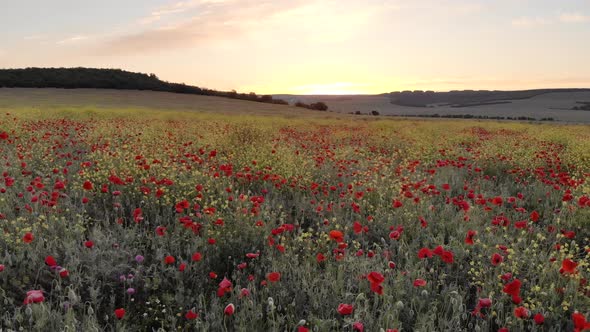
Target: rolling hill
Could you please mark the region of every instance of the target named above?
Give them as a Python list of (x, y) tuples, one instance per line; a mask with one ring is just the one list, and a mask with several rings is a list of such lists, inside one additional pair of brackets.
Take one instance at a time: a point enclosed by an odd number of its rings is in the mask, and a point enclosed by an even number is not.
[(564, 90), (546, 90), (542, 93), (529, 93), (527, 97), (515, 98), (518, 91), (513, 94), (511, 99), (487, 99), (481, 98), (463, 99), (462, 104), (455, 104), (459, 101), (449, 99), (449, 101), (436, 104), (429, 104), (423, 107), (400, 105), (393, 100), (390, 94), (372, 95), (343, 95), (339, 96), (325, 95), (275, 95), (276, 98), (280, 98), (292, 103), (296, 101), (307, 103), (322, 101), (326, 103), (332, 111), (344, 113), (352, 113), (371, 114), (374, 110), (381, 115), (392, 116), (417, 116), (430, 117), (434, 115), (445, 116), (455, 116), (468, 115), (479, 116), (513, 118), (523, 117), (536, 119), (551, 118), (557, 121), (571, 123), (590, 123), (590, 111), (584, 110), (585, 105), (590, 104), (590, 90), (584, 89), (568, 89)]

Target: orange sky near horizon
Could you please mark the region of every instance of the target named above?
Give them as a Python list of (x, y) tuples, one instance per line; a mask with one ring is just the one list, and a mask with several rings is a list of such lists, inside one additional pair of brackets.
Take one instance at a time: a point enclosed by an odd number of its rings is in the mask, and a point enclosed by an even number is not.
[(113, 68), (157, 74), (161, 79), (221, 90), (252, 91), (261, 94), (372, 94), (403, 90), (430, 90), (441, 91), (471, 89), (510, 90), (540, 88), (590, 87), (590, 0), (417, 0), (411, 1), (389, 0), (129, 0), (124, 2), (111, 0), (81, 2), (72, 0), (41, 1), (37, 0), (14, 1), (0, 12), (0, 20), (6, 27), (0, 30), (0, 68), (42, 67), (86, 67)]

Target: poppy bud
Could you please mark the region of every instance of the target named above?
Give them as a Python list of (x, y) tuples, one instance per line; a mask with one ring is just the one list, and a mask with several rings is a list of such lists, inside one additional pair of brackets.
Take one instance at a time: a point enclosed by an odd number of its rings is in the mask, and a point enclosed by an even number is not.
[(124, 308), (119, 308), (114, 311), (114, 313), (117, 319), (119, 319), (119, 320), (123, 318), (126, 312)]
[(230, 303), (225, 307), (224, 312), (225, 315), (229, 316), (233, 315), (235, 311), (235, 308), (234, 304)]

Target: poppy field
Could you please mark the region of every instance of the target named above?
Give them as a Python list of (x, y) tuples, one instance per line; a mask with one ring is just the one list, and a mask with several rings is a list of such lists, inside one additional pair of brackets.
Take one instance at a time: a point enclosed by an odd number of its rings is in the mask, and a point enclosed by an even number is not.
[(48, 112), (32, 109), (2, 111), (0, 121), (0, 329), (36, 331), (590, 331), (590, 126), (472, 121), (443, 121), (339, 117), (232, 116), (172, 111), (65, 109)]

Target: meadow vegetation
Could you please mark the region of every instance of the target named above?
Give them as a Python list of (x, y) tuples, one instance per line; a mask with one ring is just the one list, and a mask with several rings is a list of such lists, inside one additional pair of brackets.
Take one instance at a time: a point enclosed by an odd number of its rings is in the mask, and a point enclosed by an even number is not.
[(6, 330), (55, 331), (61, 330), (110, 331), (581, 331), (590, 328), (590, 183), (590, 131), (588, 126), (515, 123), (463, 120), (435, 120), (364, 118), (344, 115), (329, 117), (240, 116), (205, 113), (142, 110), (65, 108), (61, 109), (3, 109), (0, 119), (0, 326)]

